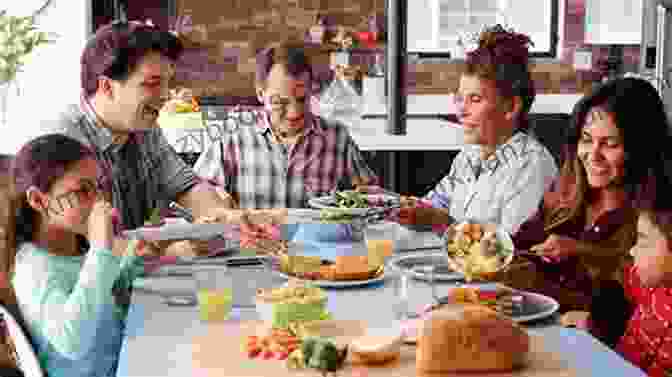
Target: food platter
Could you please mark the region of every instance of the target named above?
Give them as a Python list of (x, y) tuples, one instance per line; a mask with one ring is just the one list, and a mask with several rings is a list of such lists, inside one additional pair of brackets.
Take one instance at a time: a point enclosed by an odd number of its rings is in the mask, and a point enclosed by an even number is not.
[[(346, 207), (338, 205), (336, 196), (332, 194), (333, 195), (322, 196), (309, 199), (308, 203), (312, 208), (324, 210), (330, 210), (345, 214), (352, 216), (363, 216), (369, 213), (372, 208), (397, 205), (399, 201), (398, 197), (386, 194), (360, 194), (369, 204), (363, 207)], [(372, 202), (374, 205), (370, 206)]]
[(368, 279), (356, 280), (336, 280), (314, 279), (303, 279), (285, 272), (280, 269), (278, 265), (274, 263), (272, 269), (273, 274), (284, 279), (310, 283), (315, 286), (323, 288), (346, 288), (364, 286), (373, 284), (384, 281), (385, 277), (385, 271), (383, 270), (375, 276)]
[(407, 272), (409, 276), (415, 279), (428, 281), (431, 280), (430, 267), (434, 267), (434, 272), (433, 277), (434, 281), (461, 281), (465, 278), (462, 274), (451, 269), (447, 263), (447, 258), (444, 252), (432, 251), (434, 252), (419, 252), (399, 255), (390, 259), (388, 265), (395, 270)]
[(461, 272), (467, 281), (474, 279), (486, 278), (502, 270), (513, 262), (515, 247), (510, 235), (501, 228), (494, 224), (488, 224), (470, 220), (453, 224), (447, 228), (443, 235), (443, 247), (448, 263), (452, 269)]
[(130, 230), (123, 231), (124, 236), (133, 239), (140, 239), (148, 241), (176, 240), (193, 239), (209, 239), (232, 231), (232, 226), (227, 224), (219, 223), (191, 223), (184, 221), (177, 221), (173, 222), (168, 222), (160, 226), (145, 226)]

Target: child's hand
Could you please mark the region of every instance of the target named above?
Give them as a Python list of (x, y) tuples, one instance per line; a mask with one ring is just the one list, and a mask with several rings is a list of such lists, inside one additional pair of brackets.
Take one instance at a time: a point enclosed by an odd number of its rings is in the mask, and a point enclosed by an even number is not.
[(88, 218), (88, 239), (91, 244), (103, 248), (112, 249), (114, 238), (114, 228), (113, 226), (117, 212), (108, 201), (106, 201), (100, 196), (93, 205)]

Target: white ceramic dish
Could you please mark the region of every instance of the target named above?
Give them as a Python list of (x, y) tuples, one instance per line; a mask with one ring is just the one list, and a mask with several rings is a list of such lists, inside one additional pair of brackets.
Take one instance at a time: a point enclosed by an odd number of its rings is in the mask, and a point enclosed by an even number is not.
[(465, 278), (461, 273), (454, 271), (448, 266), (446, 254), (442, 252), (431, 251), (433, 252), (418, 252), (394, 256), (388, 261), (388, 266), (396, 270), (405, 270), (412, 278), (420, 280), (429, 281), (430, 279), (429, 267), (435, 266), (434, 281), (461, 281)]
[[(559, 310), (559, 303), (551, 297), (536, 293), (531, 292), (519, 291), (525, 296), (526, 308), (522, 314), (510, 317), (515, 323), (524, 323), (543, 319), (553, 315)], [(404, 336), (404, 343), (415, 343), (417, 340), (418, 327), (423, 319), (422, 318), (411, 319), (406, 321), (400, 325)]]
[(186, 222), (170, 222), (158, 227), (142, 227), (132, 230), (128, 230), (123, 232), (126, 237), (134, 239), (141, 239), (149, 241), (174, 240), (195, 239), (208, 239), (231, 232), (232, 228), (231, 225), (216, 223), (202, 224), (190, 223)]
[(447, 228), (442, 237), (443, 245), (443, 250), (448, 261), (452, 268), (461, 273), (465, 272), (459, 269), (464, 267), (463, 261), (457, 258), (452, 257), (448, 252), (448, 240), (452, 240), (455, 236), (457, 232), (456, 227), (465, 222), (472, 224), (480, 224), (485, 232), (489, 231), (494, 232), (497, 241), (507, 252), (502, 263), (500, 263), (495, 271), (489, 271), (489, 273), (495, 273), (502, 270), (512, 263), (514, 256), (515, 245), (509, 233), (493, 224), (487, 224), (473, 220), (467, 220), (460, 223), (454, 224)]
[[(355, 216), (361, 216), (367, 214), (370, 209), (376, 207), (356, 208), (341, 208), (336, 206), (334, 197), (330, 195), (308, 199), (308, 204), (315, 209), (329, 209), (341, 211), (343, 213)], [(385, 194), (367, 194), (368, 203), (381, 201), (385, 203), (391, 203), (398, 202), (398, 198), (394, 196)]]

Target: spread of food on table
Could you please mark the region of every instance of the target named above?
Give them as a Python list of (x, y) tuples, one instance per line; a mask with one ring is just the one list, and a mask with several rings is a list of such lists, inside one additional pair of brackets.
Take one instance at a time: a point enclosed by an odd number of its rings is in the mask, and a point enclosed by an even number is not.
[(384, 271), (384, 265), (371, 263), (368, 255), (345, 255), (337, 256), (334, 261), (323, 260), (318, 256), (288, 255), (280, 255), (280, 271), (290, 276), (302, 279), (311, 280), (346, 281), (368, 280), (380, 276)]
[(513, 257), (513, 252), (512, 248), (508, 248), (498, 236), (495, 229), (488, 229), (488, 227), (481, 224), (469, 222), (463, 222), (447, 228), (445, 237), (446, 249), (450, 262), (459, 272), (463, 273), (468, 281), (475, 277), (480, 277), (497, 272), (510, 263)]
[[(408, 368), (413, 359), (400, 358), (403, 346), (415, 355), (415, 370), (422, 373), (487, 372), (501, 372), (512, 371), (525, 366), (530, 347), (529, 335), (508, 317), (490, 307), (488, 303), (491, 299), (474, 290), (455, 290), (452, 302), (433, 309), (419, 321), (415, 346), (404, 344), (404, 332), (399, 328), (371, 327), (371, 323), (333, 319), (326, 312), (327, 295), (322, 289), (303, 281), (290, 280), (286, 286), (258, 291), (257, 297), (257, 309), (263, 321), (254, 333), (245, 335), (242, 340), (244, 356), (259, 362), (277, 362), (279, 367), (291, 371), (314, 370), (324, 376), (346, 368), (371, 366), (397, 368), (403, 363)], [(354, 327), (350, 324), (355, 322), (362, 324)]]

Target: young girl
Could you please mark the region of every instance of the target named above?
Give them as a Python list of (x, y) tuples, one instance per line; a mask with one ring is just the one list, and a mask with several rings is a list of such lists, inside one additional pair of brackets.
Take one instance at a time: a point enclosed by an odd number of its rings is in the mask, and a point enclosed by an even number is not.
[(14, 188), (12, 204), (15, 215), (14, 233), (10, 239), (16, 251), (13, 261), (10, 255), (10, 276), (17, 300), (43, 369), (50, 377), (69, 376), (115, 376), (122, 341), (125, 316), (130, 297), (130, 285), (137, 271), (141, 271), (142, 261), (134, 252), (141, 245), (115, 238), (113, 228), (114, 209), (103, 197), (100, 186), (99, 170), (93, 153), (79, 142), (65, 136), (53, 134), (39, 137), (24, 145), (17, 155), (12, 168)]
[[(661, 156), (660, 161), (654, 166), (649, 167), (650, 176), (638, 191), (637, 206), (640, 210), (637, 227), (638, 233), (637, 241), (630, 254), (634, 257), (634, 263), (625, 268), (622, 288), (613, 285), (596, 295), (591, 306), (591, 313), (586, 325), (592, 333), (609, 345), (616, 344), (616, 350), (625, 358), (642, 369), (651, 377), (663, 377), (672, 375), (672, 197), (668, 194), (672, 187), (672, 165), (668, 166), (672, 161), (669, 157)], [(623, 325), (621, 313), (631, 313), (627, 324)]]

